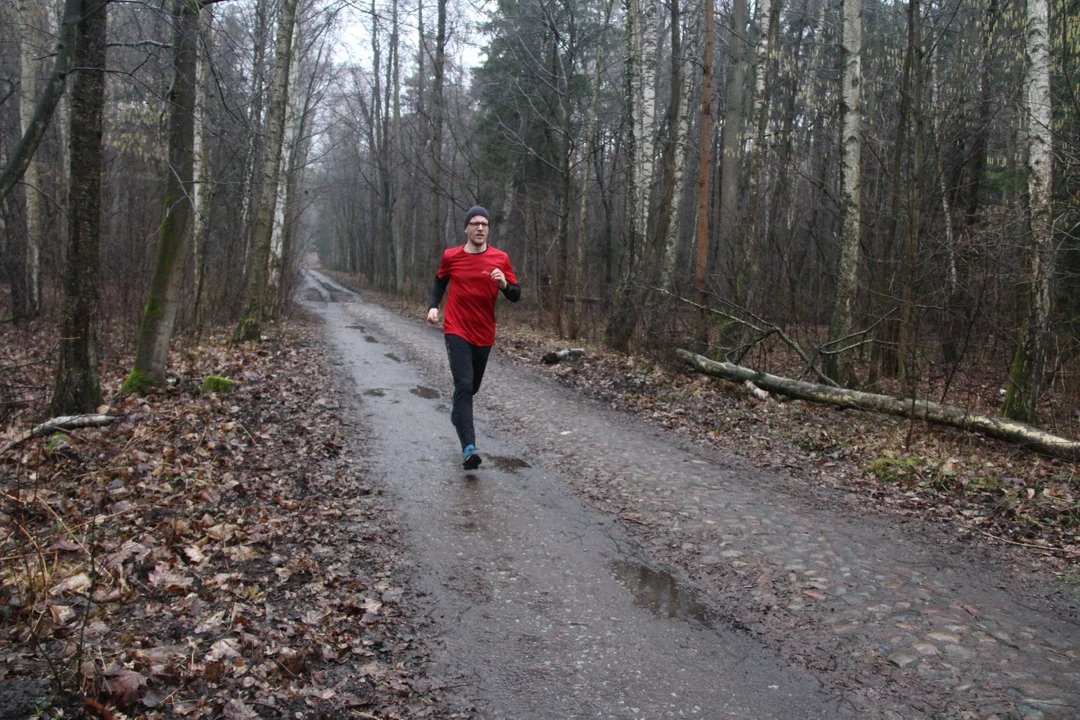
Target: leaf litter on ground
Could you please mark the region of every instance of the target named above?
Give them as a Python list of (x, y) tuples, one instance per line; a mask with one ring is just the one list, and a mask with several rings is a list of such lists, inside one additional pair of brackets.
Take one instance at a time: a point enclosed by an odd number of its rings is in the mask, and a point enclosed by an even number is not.
[[(402, 539), (377, 479), (369, 475), (362, 452), (362, 429), (350, 420), (348, 394), (335, 384), (316, 323), (296, 318), (281, 324), (263, 345), (229, 348), (223, 331), (175, 351), (169, 387), (140, 395), (118, 396), (122, 368), (112, 365), (103, 379), (113, 425), (68, 432), (61, 451), (49, 437), (26, 441), (0, 459), (0, 657), (0, 717), (199, 718), (457, 717), (440, 704), (440, 687), (426, 679), (425, 618), (411, 606), (402, 582)], [(4, 362), (21, 365), (19, 387), (45, 388), (51, 375), (45, 342), (28, 349), (13, 347), (21, 339), (10, 332), (0, 337)], [(10, 438), (39, 420), (29, 400), (21, 412), (6, 418)], [(238, 381), (234, 392), (205, 393), (201, 383), (210, 374)]]

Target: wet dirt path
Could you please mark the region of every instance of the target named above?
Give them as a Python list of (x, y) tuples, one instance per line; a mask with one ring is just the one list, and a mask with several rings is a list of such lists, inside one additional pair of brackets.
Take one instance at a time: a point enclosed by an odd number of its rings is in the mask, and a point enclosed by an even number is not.
[(474, 475), (462, 472), (448, 415), (449, 376), (440, 332), (359, 300), (324, 277), (307, 291), (361, 397), (362, 418), (375, 435), (377, 466), (395, 490), (417, 554), (417, 578), (430, 597), (446, 645), (436, 667), (457, 681), (484, 718), (717, 717), (1078, 718), (1078, 627), (1069, 617), (1017, 601), (999, 580), (955, 557), (932, 539), (912, 537), (880, 520), (846, 517), (785, 493), (777, 479), (722, 456), (679, 444), (675, 437), (602, 408), (494, 357), (477, 405), (478, 434), (486, 462)]

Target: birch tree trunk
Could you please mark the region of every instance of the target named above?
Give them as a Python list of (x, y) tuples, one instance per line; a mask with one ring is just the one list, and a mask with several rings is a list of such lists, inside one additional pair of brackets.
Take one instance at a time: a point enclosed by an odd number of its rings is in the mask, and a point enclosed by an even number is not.
[(649, 0), (625, 0), (627, 31), (627, 85), (629, 96), (630, 127), (629, 138), (628, 227), (622, 260), (622, 271), (613, 308), (605, 332), (605, 343), (616, 351), (626, 351), (640, 318), (641, 262), (646, 253), (645, 241), (648, 223), (650, 190), (652, 185), (655, 124), (655, 85), (658, 30), (657, 26), (658, 4)]
[[(758, 287), (762, 281), (761, 272), (764, 238), (769, 230), (763, 220), (769, 216), (764, 197), (767, 193), (766, 142), (773, 85), (775, 56), (779, 51), (779, 33), (781, 0), (770, 0), (767, 8), (762, 12), (760, 33), (757, 51), (754, 106), (754, 136), (751, 148), (751, 159), (749, 176), (747, 221), (742, 243), (743, 257), (740, 272), (742, 277), (740, 302), (748, 312), (757, 312), (757, 299), (762, 292)], [(743, 342), (749, 342), (751, 333), (748, 326), (744, 328)]]
[(586, 260), (588, 203), (592, 169), (592, 156), (594, 151), (596, 123), (603, 55), (602, 50), (605, 45), (614, 0), (608, 0), (606, 5), (603, 25), (595, 63), (593, 79), (593, 91), (591, 99), (587, 126), (583, 176), (577, 232), (577, 252), (574, 275), (574, 286), (573, 291), (574, 301), (568, 334), (571, 339), (581, 337), (582, 327), (582, 297)]
[(1049, 326), (1055, 254), (1053, 243), (1052, 192), (1052, 112), (1050, 88), (1049, 11), (1047, 0), (1028, 0), (1026, 38), (1027, 71), (1025, 81), (1025, 111), (1028, 129), (1028, 220), (1030, 224), (1030, 285), (1028, 289), (1026, 326), (1011, 366), (1003, 413), (1006, 417), (1032, 424), (1036, 422), (1046, 359), (1046, 342)]
[[(418, 147), (420, 156), (416, 161), (419, 171), (420, 180), (417, 184), (417, 195), (414, 205), (413, 242), (410, 250), (413, 256), (412, 269), (417, 275), (427, 279), (429, 266), (437, 269), (440, 258), (434, 254), (435, 250), (434, 243), (424, 242), (417, 253), (417, 247), (424, 236), (420, 229), (428, 226), (429, 222), (426, 216), (426, 181), (430, 174), (428, 170), (428, 155), (422, 151), (427, 147), (430, 128), (428, 115), (425, 106), (426, 78), (425, 61), (427, 50), (423, 8), (425, 0), (417, 0), (417, 77), (416, 108), (419, 136)], [(421, 275), (416, 256), (419, 255), (419, 262), (425, 265), (424, 271)]]
[(400, 100), (400, 48), (398, 0), (392, 0), (391, 62), (393, 67), (393, 135), (391, 159), (393, 166), (393, 223), (394, 271), (394, 290), (399, 293), (403, 292), (405, 283), (405, 271), (406, 267), (403, 210), (402, 170), (404, 151), (402, 142)]
[(442, 142), (444, 103), (444, 76), (446, 33), (446, 0), (437, 0), (437, 32), (434, 65), (434, 84), (432, 102), (432, 146), (431, 157), (432, 163), (431, 174), (433, 186), (431, 228), (431, 242), (433, 265), (438, 266), (445, 244), (442, 232), (441, 202), (442, 154)]
[(252, 66), (251, 102), (248, 114), (248, 142), (245, 154), (243, 176), (241, 187), (241, 234), (244, 242), (243, 263), (246, 269), (250, 266), (251, 239), (253, 231), (252, 222), (252, 207), (255, 202), (255, 176), (259, 155), (259, 140), (262, 135), (265, 93), (264, 74), (265, 70), (267, 38), (269, 31), (269, 0), (255, 0), (255, 26), (253, 34), (254, 44)]
[(695, 349), (706, 353), (709, 346), (709, 326), (708, 297), (706, 289), (706, 273), (708, 262), (709, 230), (709, 181), (711, 174), (711, 154), (712, 86), (715, 0), (705, 0), (705, 27), (700, 146), (699, 173), (697, 183), (697, 219), (695, 281), (699, 297), (700, 314)]
[[(838, 268), (836, 293), (829, 331), (829, 342), (835, 342), (851, 334), (856, 297), (860, 251), (861, 172), (861, 113), (862, 91), (861, 56), (862, 34), (862, 0), (843, 0), (842, 79), (841, 107), (842, 121), (842, 161), (840, 201), (840, 256)], [(843, 383), (853, 380), (853, 361), (850, 352), (826, 356), (825, 370), (827, 375)]]
[[(40, 256), (42, 240), (42, 205), (38, 163), (36, 152), (29, 160), (23, 178), (26, 189), (25, 223), (26, 227), (25, 288), (25, 301), (22, 314), (28, 317), (36, 317), (40, 311), (41, 296), (40, 281)], [(39, 48), (38, 41), (40, 25), (46, 20), (36, 0), (20, 0), (18, 11), (22, 27), (20, 35), (20, 131), (23, 136), (31, 129), (37, 97), (37, 87), (38, 63), (34, 57)]]
[(652, 247), (653, 251), (648, 254), (648, 268), (649, 286), (655, 285), (661, 274), (666, 242), (671, 225), (674, 202), (676, 165), (680, 154), (679, 121), (683, 101), (682, 62), (681, 13), (679, 0), (670, 0), (670, 21), (671, 43), (670, 72), (670, 97), (666, 122), (668, 133), (662, 156), (662, 193), (657, 209)]
[(70, 143), (71, 153), (67, 258), (64, 270), (64, 294), (56, 376), (49, 412), (54, 416), (92, 412), (102, 403), (97, 338), (99, 315), (98, 271), (100, 264), (101, 190), (103, 159), (102, 124), (105, 94), (105, 80), (107, 5), (104, 0), (73, 0), (66, 6), (65, 21), (78, 17), (72, 64), (80, 69), (72, 83)]
[(268, 111), (268, 139), (264, 157), (258, 210), (252, 242), (252, 259), (245, 296), (243, 316), (233, 334), (233, 342), (259, 341), (261, 337), (261, 324), (266, 314), (265, 301), (272, 229), (280, 170), (289, 79), (293, 32), (297, 9), (297, 0), (283, 0), (276, 43), (275, 70)]
[(197, 80), (194, 141), (194, 166), (193, 170), (194, 188), (195, 227), (193, 237), (195, 264), (194, 316), (197, 327), (202, 328), (202, 316), (205, 306), (206, 245), (210, 226), (210, 218), (214, 189), (209, 150), (211, 134), (207, 106), (213, 88), (212, 57), (213, 5), (206, 5), (200, 9), (200, 25), (197, 67)]
[(271, 235), (270, 269), (268, 280), (268, 297), (277, 296), (283, 278), (286, 259), (284, 250), (286, 243), (285, 239), (289, 226), (289, 191), (296, 168), (297, 151), (301, 130), (300, 126), (303, 110), (299, 105), (301, 101), (299, 97), (303, 18), (298, 18), (294, 24), (293, 37), (291, 42), (292, 52), (296, 57), (290, 62), (290, 67), (283, 136), (282, 156), (285, 167), (278, 177), (273, 227)]
[(167, 174), (163, 218), (160, 226), (156, 265), (138, 339), (134, 367), (121, 389), (126, 392), (138, 392), (151, 385), (164, 385), (170, 344), (180, 299), (180, 293), (189, 240), (188, 225), (192, 213), (194, 120), (196, 83), (196, 66), (199, 7), (196, 0), (174, 0), (173, 21), (173, 64), (174, 76), (169, 98), (168, 136), (169, 140)]

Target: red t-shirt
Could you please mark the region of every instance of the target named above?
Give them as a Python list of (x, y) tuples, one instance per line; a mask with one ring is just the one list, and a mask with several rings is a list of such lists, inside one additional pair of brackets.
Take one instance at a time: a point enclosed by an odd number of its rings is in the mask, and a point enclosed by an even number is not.
[(466, 253), (464, 245), (445, 250), (438, 272), (438, 279), (449, 278), (449, 294), (444, 313), (444, 334), (456, 334), (475, 346), (489, 346), (495, 343), (495, 304), (499, 291), (499, 284), (491, 278), (491, 271), (497, 268), (503, 271), (508, 284), (515, 286), (518, 282), (507, 253), (488, 245), (485, 251), (477, 254)]

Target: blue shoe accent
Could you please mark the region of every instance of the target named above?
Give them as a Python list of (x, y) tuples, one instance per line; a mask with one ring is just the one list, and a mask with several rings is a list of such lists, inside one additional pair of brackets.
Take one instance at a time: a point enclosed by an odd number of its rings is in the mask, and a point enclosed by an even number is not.
[(465, 447), (463, 451), (463, 467), (468, 470), (475, 470), (481, 463), (481, 458), (474, 445), (470, 444)]

